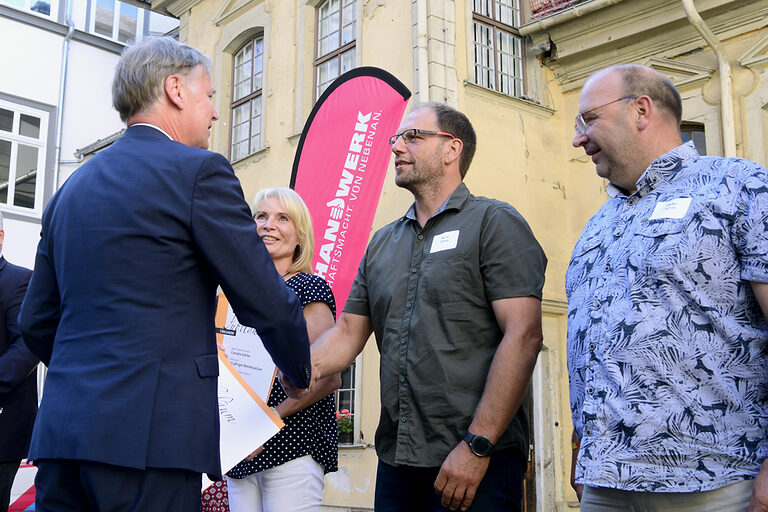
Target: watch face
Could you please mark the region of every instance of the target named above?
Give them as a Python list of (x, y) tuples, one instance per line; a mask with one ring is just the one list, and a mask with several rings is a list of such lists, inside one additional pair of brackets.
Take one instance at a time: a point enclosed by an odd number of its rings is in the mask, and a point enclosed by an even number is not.
[(489, 439), (483, 436), (477, 435), (473, 440), (471, 446), (473, 451), (478, 455), (484, 456), (489, 454), (492, 447), (492, 445)]

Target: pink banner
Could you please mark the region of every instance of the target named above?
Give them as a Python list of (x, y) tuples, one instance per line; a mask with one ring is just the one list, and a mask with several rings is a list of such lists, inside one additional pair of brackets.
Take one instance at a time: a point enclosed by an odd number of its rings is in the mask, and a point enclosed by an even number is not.
[(400, 125), (410, 94), (409, 90), (391, 74), (378, 68), (360, 67), (345, 73), (332, 83), (317, 102), (305, 125), (294, 162), (291, 185), (305, 201), (311, 214), (315, 241), (315, 253), (312, 265), (314, 273), (325, 278), (333, 290), (339, 311), (343, 308), (369, 238), (376, 209), (392, 153), (388, 141)]

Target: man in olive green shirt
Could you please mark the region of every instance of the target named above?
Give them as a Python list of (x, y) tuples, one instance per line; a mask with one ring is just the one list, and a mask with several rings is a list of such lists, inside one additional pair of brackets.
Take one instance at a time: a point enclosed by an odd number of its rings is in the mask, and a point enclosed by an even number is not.
[(381, 356), (381, 417), (375, 438), (379, 462), (374, 508), (380, 512), (415, 510), (516, 510), (520, 506), (522, 477), (525, 471), (528, 442), (528, 412), (523, 403), (542, 339), (540, 302), (547, 260), (526, 222), (514, 208), (504, 202), (472, 196), (462, 182), (474, 154), (477, 137), (467, 117), (444, 104), (428, 103), (414, 109), (390, 141), (395, 158), (396, 184), (413, 192), (414, 202), (406, 215), (378, 231), (369, 244), (339, 323), (312, 346), (313, 376), (329, 375), (347, 367), (361, 351), (373, 331)]

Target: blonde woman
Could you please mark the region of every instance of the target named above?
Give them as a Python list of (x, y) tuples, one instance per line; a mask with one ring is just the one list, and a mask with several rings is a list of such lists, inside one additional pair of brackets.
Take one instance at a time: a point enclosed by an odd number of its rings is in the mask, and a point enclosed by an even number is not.
[[(227, 473), (230, 511), (235, 512), (292, 512), (317, 510), (321, 504), (325, 473), (337, 471), (338, 455), (338, 438), (333, 391), (339, 388), (341, 380), (338, 374), (315, 383), (310, 394), (298, 400), (287, 398), (277, 380), (271, 390), (268, 405), (275, 408), (287, 426)], [(311, 264), (314, 243), (310, 216), (304, 201), (290, 188), (270, 188), (258, 192), (254, 201), (254, 216), (259, 232), (278, 271), (300, 299), (311, 343), (334, 323), (335, 303), (330, 287), (324, 279), (311, 273)]]

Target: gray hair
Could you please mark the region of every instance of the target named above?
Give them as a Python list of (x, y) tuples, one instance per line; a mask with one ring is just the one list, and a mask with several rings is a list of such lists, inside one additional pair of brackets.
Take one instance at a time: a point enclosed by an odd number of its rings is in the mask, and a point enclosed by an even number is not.
[(197, 65), (202, 65), (207, 73), (211, 74), (211, 60), (198, 50), (169, 37), (147, 37), (125, 49), (116, 67), (112, 88), (113, 106), (118, 112), (122, 121), (126, 122), (130, 117), (140, 113), (147, 112), (162, 95), (165, 79), (171, 74), (188, 75)]
[(3, 216), (1, 211), (0, 214), (0, 230), (3, 230)]

